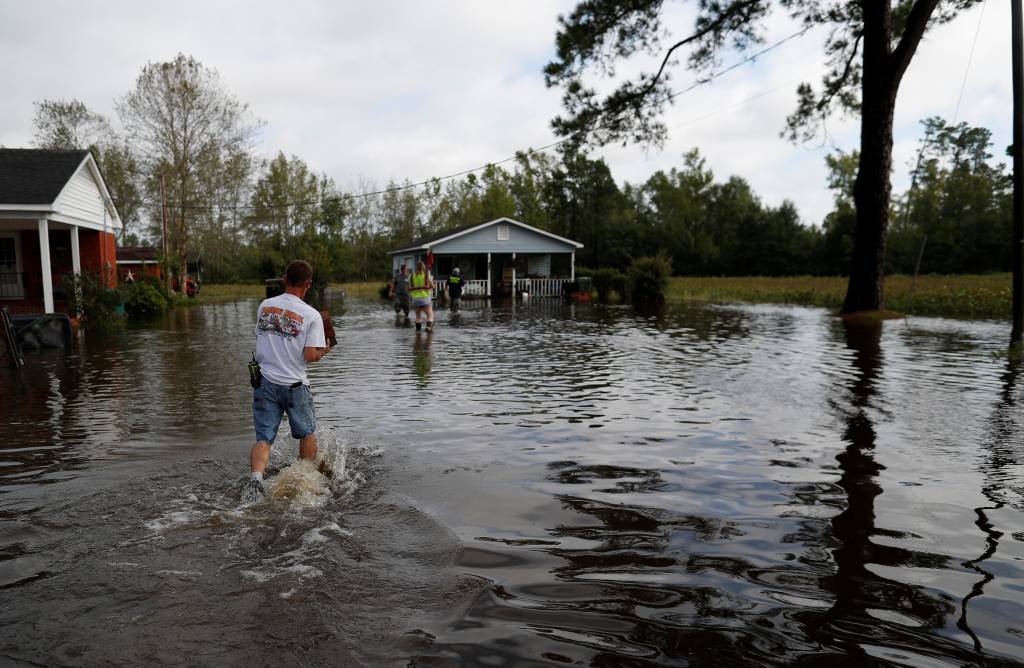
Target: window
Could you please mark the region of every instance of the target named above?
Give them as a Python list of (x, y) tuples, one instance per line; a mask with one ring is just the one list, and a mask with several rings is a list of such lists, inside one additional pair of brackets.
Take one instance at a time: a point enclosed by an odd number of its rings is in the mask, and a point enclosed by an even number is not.
[(497, 240), (501, 241), (505, 241), (509, 240), (509, 229), (507, 225), (498, 225), (497, 228)]
[(16, 234), (0, 233), (0, 298), (20, 298), (24, 296), (20, 262), (18, 255), (19, 246)]

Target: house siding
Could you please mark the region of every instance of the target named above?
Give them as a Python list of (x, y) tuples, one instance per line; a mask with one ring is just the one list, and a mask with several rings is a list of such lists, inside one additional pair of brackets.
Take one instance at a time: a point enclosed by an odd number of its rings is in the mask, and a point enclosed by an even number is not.
[[(57, 212), (96, 222), (103, 222), (105, 214), (101, 199), (99, 186), (93, 178), (90, 170), (87, 166), (83, 165), (70, 180), (56, 202), (54, 207)], [(112, 223), (108, 215), (107, 222)]]
[(507, 224), (510, 239), (499, 241), (497, 235), (497, 227), (505, 223), (496, 223), (448, 241), (430, 246), (434, 254), (512, 253), (568, 253), (575, 250), (574, 246), (532, 231), (511, 223)]

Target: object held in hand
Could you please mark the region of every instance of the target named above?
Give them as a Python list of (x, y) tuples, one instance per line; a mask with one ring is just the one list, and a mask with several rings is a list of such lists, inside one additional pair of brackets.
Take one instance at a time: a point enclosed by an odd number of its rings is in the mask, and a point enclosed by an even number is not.
[(262, 375), (259, 364), (255, 359), (254, 352), (251, 360), (248, 364), (248, 368), (250, 383), (253, 388), (257, 388), (261, 386)]
[(336, 333), (331, 322), (331, 317), (328, 309), (320, 311), (323, 323), (325, 338), (329, 347), (333, 347), (337, 345)]

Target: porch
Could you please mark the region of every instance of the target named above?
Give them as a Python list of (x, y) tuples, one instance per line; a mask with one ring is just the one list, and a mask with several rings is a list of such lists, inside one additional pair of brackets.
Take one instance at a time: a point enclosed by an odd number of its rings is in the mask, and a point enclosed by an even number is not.
[[(531, 297), (563, 297), (565, 286), (575, 283), (575, 279), (565, 278), (516, 278), (514, 293), (517, 296), (525, 294)], [(462, 281), (463, 287), (462, 293), (464, 297), (487, 297), (489, 288), (487, 280), (472, 279)], [(440, 279), (435, 282), (434, 297), (436, 298), (446, 290), (447, 279)]]
[(432, 269), (438, 290), (442, 290), (457, 268), (463, 284), (464, 296), (509, 297), (526, 293), (533, 296), (560, 297), (565, 285), (575, 280), (575, 252), (583, 245), (509, 218), (499, 218), (494, 220), (418, 241), (404, 248), (392, 251), (392, 268), (396, 271), (404, 264), (411, 272), (418, 261), (425, 261)]
[(63, 313), (67, 311), (69, 301), (63, 284), (65, 275), (86, 271), (98, 275), (109, 287), (116, 283), (114, 268), (115, 243), (113, 234), (43, 220), (39, 221), (0, 219), (0, 307), (6, 307), (11, 313), (22, 314)]

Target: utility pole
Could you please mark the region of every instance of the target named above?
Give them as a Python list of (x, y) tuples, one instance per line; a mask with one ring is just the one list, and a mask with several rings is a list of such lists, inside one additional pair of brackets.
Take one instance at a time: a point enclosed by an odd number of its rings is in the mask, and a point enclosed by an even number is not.
[(165, 291), (170, 296), (172, 286), (169, 266), (167, 236), (167, 209), (165, 189), (165, 177), (161, 173), (160, 178), (161, 204), (162, 234), (163, 271), (164, 275)]
[(1022, 255), (1024, 251), (1024, 102), (1022, 98), (1024, 94), (1024, 36), (1022, 36), (1022, 0), (1011, 0), (1013, 117), (1013, 208), (1014, 230), (1012, 251), (1013, 255), (1013, 307), (1011, 339), (1011, 346), (1020, 345), (1024, 336), (1024, 259)]

